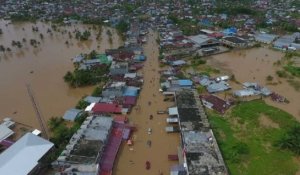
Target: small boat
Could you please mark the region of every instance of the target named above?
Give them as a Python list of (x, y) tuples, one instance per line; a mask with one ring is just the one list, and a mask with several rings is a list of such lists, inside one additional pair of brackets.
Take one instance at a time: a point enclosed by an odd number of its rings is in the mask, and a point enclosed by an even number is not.
[(151, 167), (151, 163), (148, 161), (147, 160), (145, 166), (146, 164), (146, 168), (148, 171)]

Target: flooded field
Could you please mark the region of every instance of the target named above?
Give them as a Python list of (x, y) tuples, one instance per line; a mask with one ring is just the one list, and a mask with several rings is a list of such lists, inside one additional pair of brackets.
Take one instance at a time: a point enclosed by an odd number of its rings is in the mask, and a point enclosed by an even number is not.
[[(234, 74), (236, 80), (242, 83), (245, 82), (256, 82), (261, 85), (266, 86), (273, 91), (287, 98), (291, 102), (288, 104), (283, 104), (274, 102), (267, 98), (267, 103), (274, 106), (286, 111), (293, 115), (300, 121), (300, 93), (290, 86), (286, 79), (279, 78), (276, 74), (278, 67), (274, 66), (273, 63), (281, 59), (284, 55), (284, 54), (278, 51), (274, 51), (267, 48), (256, 48), (252, 49), (233, 51), (226, 53), (218, 55), (213, 56), (208, 59), (208, 64), (220, 68), (224, 74), (225, 73)], [(266, 79), (269, 75), (275, 78), (274, 79), (271, 85)], [(233, 85), (234, 88), (242, 88), (241, 85)]]
[[(99, 31), (99, 29), (94, 29), (90, 26), (78, 25), (59, 27), (54, 31), (50, 24), (41, 23), (39, 22), (35, 24), (29, 23), (24, 23), (10, 24), (6, 21), (0, 21), (0, 27), (4, 33), (0, 37), (0, 45), (11, 48), (11, 52), (0, 53), (0, 119), (7, 117), (11, 117), (16, 121), (36, 128), (40, 128), (31, 102), (26, 88), (26, 84), (30, 85), (45, 120), (49, 119), (53, 116), (62, 116), (67, 109), (74, 107), (78, 100), (84, 95), (92, 93), (93, 87), (80, 88), (76, 89), (71, 88), (63, 81), (63, 77), (68, 70), (73, 70), (73, 65), (70, 59), (80, 53), (89, 53), (92, 49), (102, 53), (105, 49), (112, 48), (116, 48), (122, 44), (115, 30), (103, 27), (101, 36), (97, 41), (95, 36)], [(82, 31), (86, 30), (91, 27), (91, 36), (89, 40), (85, 41), (80, 41), (75, 39), (75, 29)], [(22, 48), (12, 47), (12, 40), (21, 42)], [(35, 48), (29, 43), (32, 38), (41, 43)], [(109, 38), (107, 34), (107, 30), (112, 31), (112, 43), (109, 42)], [(32, 26), (38, 27), (38, 32), (32, 32)], [(70, 31), (72, 37), (70, 40), (68, 32)], [(52, 35), (48, 32), (48, 29), (52, 30)]]
[[(160, 87), (159, 82), (160, 74), (158, 73), (159, 69), (158, 52), (158, 46), (155, 39), (154, 33), (150, 33), (148, 42), (144, 48), (147, 60), (143, 69), (144, 79), (144, 84), (136, 106), (140, 106), (140, 110), (133, 110), (129, 116), (128, 115), (130, 122), (137, 125), (137, 130), (133, 136), (133, 146), (123, 145), (120, 149), (117, 160), (114, 167), (114, 175), (127, 175), (132, 174), (157, 175), (160, 171), (164, 174), (169, 174), (171, 165), (178, 163), (175, 161), (168, 161), (168, 154), (177, 154), (177, 147), (179, 144), (179, 134), (175, 133), (167, 134), (165, 130), (167, 114), (159, 115), (156, 114), (157, 110), (165, 110), (174, 105), (174, 102), (163, 102), (164, 96), (158, 91)], [(151, 170), (145, 170), (145, 161), (151, 161)], [(152, 142), (152, 146), (150, 148), (147, 144), (148, 139)], [(152, 128), (152, 134), (148, 134), (147, 129)], [(152, 113), (154, 119), (150, 120), (149, 117)], [(148, 105), (150, 101), (152, 105)], [(133, 151), (129, 149), (133, 147)]]

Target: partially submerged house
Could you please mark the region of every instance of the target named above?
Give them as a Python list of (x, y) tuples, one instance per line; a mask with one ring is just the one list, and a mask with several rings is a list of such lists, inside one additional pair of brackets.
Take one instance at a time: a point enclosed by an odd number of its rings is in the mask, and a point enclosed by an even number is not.
[(227, 37), (223, 37), (220, 41), (225, 45), (229, 47), (236, 48), (245, 48), (249, 46), (247, 41), (244, 39), (239, 37), (233, 36), (225, 36)]
[(63, 119), (66, 120), (71, 121), (75, 121), (77, 117), (79, 117), (82, 113), (83, 111), (78, 109), (72, 108), (68, 110), (67, 110), (63, 116)]
[(210, 93), (214, 93), (221, 92), (231, 89), (231, 88), (227, 82), (223, 81), (218, 81), (220, 82), (215, 82), (210, 84), (206, 87), (208, 92)]
[(226, 101), (216, 96), (212, 95), (201, 95), (200, 97), (204, 106), (208, 108), (216, 111), (222, 114), (224, 114), (227, 109), (229, 109), (229, 108), (232, 104), (231, 102), (227, 101)]
[(200, 35), (197, 35), (190, 37), (190, 41), (191, 40), (196, 44), (194, 45), (198, 48), (204, 48), (217, 46), (221, 43), (219, 41), (214, 38), (210, 37), (206, 35), (198, 34)]
[(39, 174), (40, 166), (40, 161), (48, 152), (54, 145), (54, 144), (49, 141), (42, 138), (31, 133), (28, 133), (23, 136), (11, 146), (2, 153), (0, 155), (0, 174), (7, 175), (30, 175)]

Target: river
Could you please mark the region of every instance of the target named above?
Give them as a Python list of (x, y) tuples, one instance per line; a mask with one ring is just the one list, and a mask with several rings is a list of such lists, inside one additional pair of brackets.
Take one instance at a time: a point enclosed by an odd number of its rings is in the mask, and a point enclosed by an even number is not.
[[(26, 84), (30, 85), (43, 117), (45, 121), (54, 116), (62, 116), (66, 110), (75, 106), (78, 101), (82, 96), (90, 94), (93, 90), (93, 86), (81, 88), (71, 88), (63, 81), (63, 77), (67, 71), (74, 69), (71, 58), (81, 53), (88, 53), (93, 50), (103, 53), (105, 49), (116, 48), (122, 45), (122, 42), (114, 29), (103, 27), (100, 39), (96, 40), (96, 35), (100, 29), (95, 29), (90, 25), (84, 25), (78, 24), (70, 26), (61, 26), (57, 28), (57, 31), (53, 31), (50, 24), (40, 22), (34, 23), (16, 23), (12, 24), (7, 21), (1, 20), (0, 25), (3, 33), (0, 37), (0, 45), (11, 48), (11, 52), (0, 53), (0, 118), (9, 117), (20, 123), (31, 126), (33, 128), (40, 128), (36, 117), (35, 112), (27, 92)], [(73, 31), (78, 30), (83, 31), (89, 28), (91, 31), (91, 36), (89, 40), (85, 41), (80, 41), (76, 40)], [(12, 47), (11, 43), (13, 40), (22, 42), (22, 48)], [(35, 48), (29, 44), (30, 39), (35, 39), (41, 43)], [(107, 30), (112, 31), (112, 43), (109, 42), (109, 38), (107, 34)], [(38, 27), (39, 31), (34, 33), (31, 26)], [(52, 29), (53, 35), (47, 34), (48, 29)], [(70, 39), (68, 33), (70, 31), (74, 38)], [(42, 40), (40, 34), (44, 35)], [(23, 38), (27, 41), (23, 43)], [(68, 45), (64, 42), (69, 41)]]

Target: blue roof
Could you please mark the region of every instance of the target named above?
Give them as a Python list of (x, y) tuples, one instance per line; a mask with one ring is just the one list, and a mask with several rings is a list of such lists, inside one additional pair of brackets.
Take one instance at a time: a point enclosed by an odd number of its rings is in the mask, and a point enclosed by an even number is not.
[(182, 79), (184, 80), (178, 80), (179, 85), (182, 86), (192, 86), (193, 84), (193, 82), (192, 81), (187, 79)]
[(231, 27), (226, 29), (222, 32), (227, 35), (232, 35), (237, 33), (237, 29), (235, 27)]
[(138, 91), (137, 88), (133, 87), (127, 87), (124, 92), (123, 95), (124, 96), (137, 96)]

